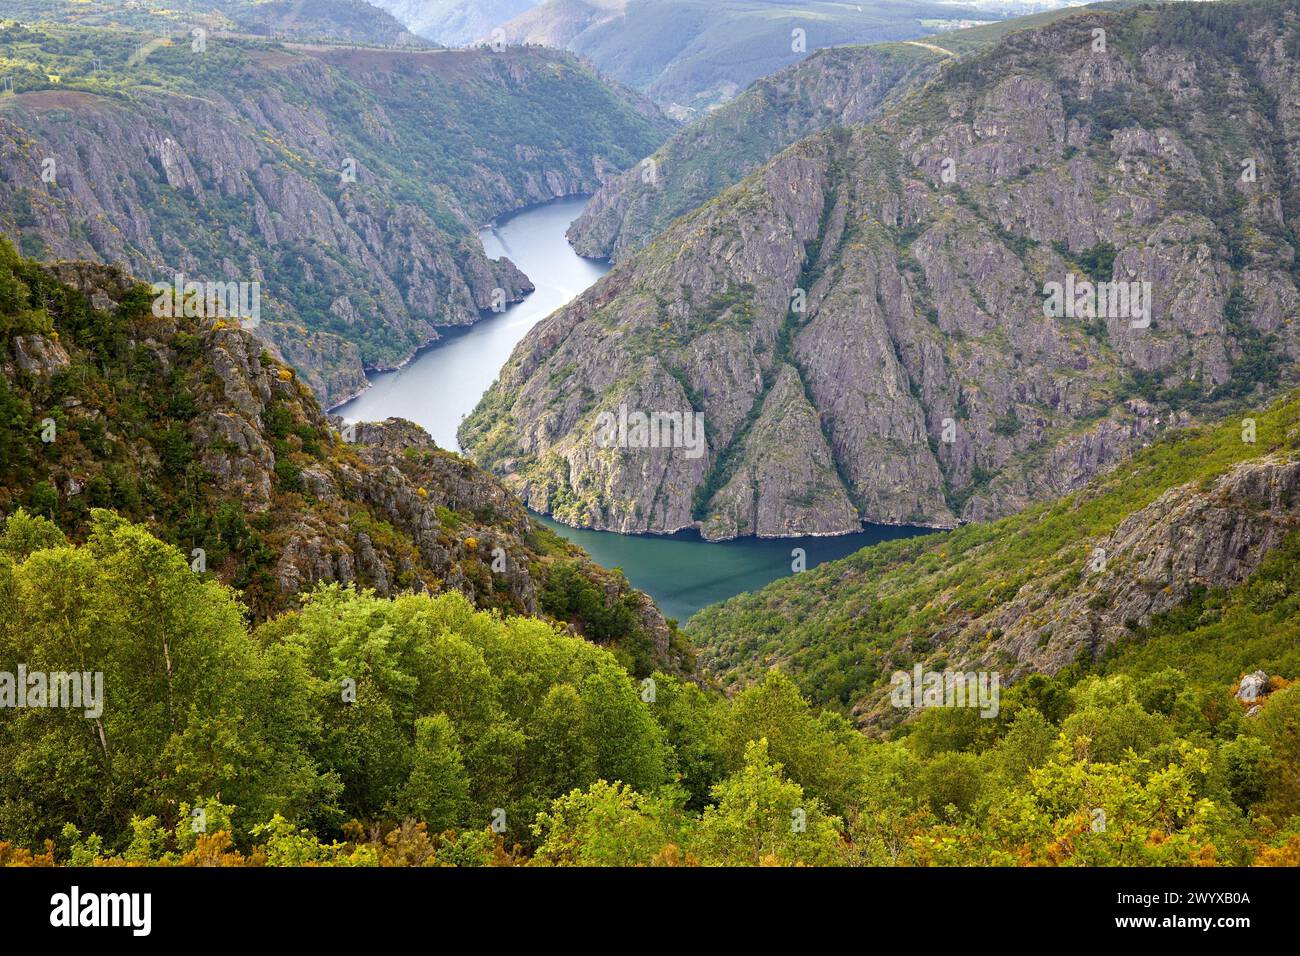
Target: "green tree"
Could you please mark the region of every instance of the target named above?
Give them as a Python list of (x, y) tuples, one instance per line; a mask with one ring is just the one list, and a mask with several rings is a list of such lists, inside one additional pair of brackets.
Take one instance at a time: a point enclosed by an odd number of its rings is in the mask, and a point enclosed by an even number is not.
[(62, 531), (51, 521), (43, 517), (29, 514), (25, 509), (20, 508), (3, 522), (3, 531), (0, 535), (0, 552), (17, 562), (23, 561), (36, 551), (67, 546), (67, 540)]
[(594, 743), (575, 716), (582, 712), (583, 706), (580, 696), (572, 685), (565, 683), (550, 688), (533, 718), (527, 726), (527, 764), (525, 776), (534, 792), (548, 802), (558, 795), (586, 787), (596, 779), (596, 757)]
[(657, 672), (653, 677), (654, 699), (649, 708), (663, 730), (672, 755), (671, 766), (676, 779), (689, 795), (688, 807), (701, 811), (707, 803), (712, 788), (725, 774), (722, 736), (724, 719), (727, 709), (724, 700), (701, 689), (697, 684)]
[(834, 811), (841, 812), (848, 806), (860, 778), (859, 737), (847, 742), (831, 725), (822, 722), (788, 676), (774, 669), (758, 684), (737, 695), (729, 708), (724, 726), (722, 748), (728, 770), (735, 771), (743, 765), (751, 743), (761, 738), (767, 740), (766, 751), (785, 768), (786, 774), (813, 796), (819, 797)]
[(715, 804), (705, 810), (700, 826), (697, 845), (704, 860), (715, 865), (832, 865), (841, 861), (843, 849), (839, 833), (840, 819), (827, 814), (820, 799), (805, 795), (803, 788), (783, 775), (781, 765), (770, 760), (766, 738), (747, 745), (743, 767), (713, 789)]
[[(228, 589), (195, 575), (178, 551), (106, 512), (94, 512), (88, 545), (38, 549), (6, 570), (7, 583), (0, 590), (0, 661), (11, 673), (22, 662), (29, 671), (82, 673), (82, 707), (25, 708), (9, 712), (0, 731), (0, 832), (28, 843), (55, 836), (64, 821), (70, 820), (111, 840), (123, 840), (132, 815), (174, 821), (178, 804), (198, 793), (221, 793), (250, 822), (277, 812), (300, 813), (331, 799), (331, 782), (307, 757), (320, 726), (307, 702), (308, 688), (302, 668), (248, 640), (241, 609)], [(20, 519), (16, 536), (30, 539)]]
[(468, 782), (455, 730), (445, 714), (438, 714), (431, 717), (423, 717), (416, 720), (413, 766), (398, 798), (398, 815), (412, 817), (426, 823), (432, 832), (437, 833), (463, 823), (468, 807)]
[(662, 730), (655, 721), (628, 673), (610, 659), (601, 662), (583, 681), (580, 688), (582, 707), (580, 717), (584, 735), (590, 743), (595, 759), (595, 772), (603, 779), (623, 782), (638, 790), (650, 791), (665, 783), (667, 753)]
[(657, 797), (645, 797), (626, 785), (598, 780), (585, 790), (575, 790), (556, 799), (550, 809), (539, 814), (532, 830), (540, 843), (533, 860), (536, 865), (576, 866), (649, 866), (679, 858), (669, 849), (681, 847), (686, 825), (680, 806), (681, 794), (666, 793)]
[(1269, 757), (1265, 765), (1268, 798), (1267, 811), (1276, 819), (1281, 821), (1300, 814), (1300, 684), (1270, 694), (1253, 720), (1252, 732), (1269, 748)]

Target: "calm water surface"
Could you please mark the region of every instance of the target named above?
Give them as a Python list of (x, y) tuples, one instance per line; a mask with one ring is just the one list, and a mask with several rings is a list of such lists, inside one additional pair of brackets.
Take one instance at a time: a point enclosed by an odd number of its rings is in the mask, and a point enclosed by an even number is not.
[(515, 347), (532, 326), (585, 290), (610, 268), (607, 264), (577, 257), (564, 238), (564, 232), (585, 206), (586, 197), (560, 200), (531, 208), (479, 233), (485, 250), (490, 258), (508, 257), (533, 281), (537, 290), (502, 313), (490, 314), (470, 327), (442, 330), (444, 337), (421, 352), (411, 363), (396, 371), (371, 374), (371, 389), (334, 410), (347, 421), (377, 421), (393, 416), (405, 418), (424, 427), (441, 447), (459, 451), (456, 435), (461, 419), (472, 411)]
[(668, 536), (634, 535), (570, 528), (534, 513), (533, 517), (584, 548), (598, 564), (611, 568), (622, 568), (633, 585), (650, 594), (667, 617), (677, 618), (681, 623), (702, 607), (757, 588), (792, 573), (793, 548), (804, 549), (806, 568), (847, 556), (863, 548), (882, 541), (924, 533), (926, 529), (872, 525), (860, 533), (840, 536), (767, 539), (745, 538), (713, 543), (704, 542), (695, 531)]
[[(532, 326), (585, 290), (607, 271), (609, 265), (576, 256), (563, 236), (568, 226), (580, 213), (587, 199), (574, 197), (527, 209), (481, 232), (480, 238), (489, 257), (509, 256), (532, 280), (537, 289), (523, 301), (466, 329), (451, 330), (399, 371), (373, 374), (371, 389), (335, 410), (347, 421), (370, 421), (399, 416), (422, 425), (442, 448), (460, 449), (455, 434), (462, 418), (472, 411), (522, 338)], [(683, 621), (701, 607), (759, 587), (792, 572), (792, 549), (803, 548), (807, 567), (846, 556), (878, 541), (924, 533), (921, 529), (873, 525), (852, 536), (740, 540), (708, 544), (692, 531), (670, 536), (635, 536), (570, 528), (535, 515), (553, 530), (585, 548), (598, 564), (622, 568), (633, 585), (651, 594), (666, 615)]]

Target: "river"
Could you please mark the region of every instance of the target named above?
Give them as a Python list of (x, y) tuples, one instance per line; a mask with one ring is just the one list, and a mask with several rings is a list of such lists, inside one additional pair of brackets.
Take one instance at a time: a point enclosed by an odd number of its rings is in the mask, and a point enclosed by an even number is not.
[[(459, 449), (456, 432), (462, 418), (471, 412), (521, 339), (533, 325), (581, 293), (609, 269), (607, 264), (576, 256), (563, 234), (585, 205), (586, 197), (559, 200), (527, 209), (480, 232), (485, 251), (492, 259), (506, 255), (535, 282), (536, 290), (524, 300), (467, 328), (450, 329), (402, 369), (371, 375), (372, 388), (335, 410), (347, 421), (381, 420), (393, 416), (406, 418), (424, 427), (441, 447)], [(683, 621), (701, 607), (759, 587), (792, 572), (792, 549), (803, 548), (807, 567), (845, 556), (879, 541), (922, 533), (924, 529), (870, 525), (860, 533), (845, 536), (783, 539), (746, 539), (708, 544), (692, 531), (670, 536), (627, 535), (570, 528), (540, 517), (552, 529), (585, 548), (595, 561), (607, 567), (621, 567), (633, 585), (651, 594), (666, 615)]]
[(509, 257), (535, 283), (535, 291), (500, 314), (489, 314), (471, 326), (439, 330), (443, 337), (420, 352), (409, 364), (397, 370), (370, 375), (371, 388), (334, 410), (347, 421), (379, 421), (392, 416), (408, 419), (424, 427), (440, 447), (459, 450), (456, 433), (462, 418), (471, 412), (495, 378), (514, 348), (532, 326), (585, 290), (609, 269), (608, 264), (578, 257), (565, 241), (564, 232), (585, 206), (586, 197), (559, 200), (530, 208), (480, 232), (480, 239), (489, 258)]

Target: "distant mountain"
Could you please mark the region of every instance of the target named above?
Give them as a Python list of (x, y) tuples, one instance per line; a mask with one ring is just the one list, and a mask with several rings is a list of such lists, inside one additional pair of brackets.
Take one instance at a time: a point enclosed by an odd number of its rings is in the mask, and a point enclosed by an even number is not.
[[(940, 526), (995, 518), (1078, 489), (1169, 429), (1273, 395), (1300, 375), (1295, 236), (1300, 128), (1300, 45), (1292, 42), (1299, 3), (1191, 4), (1070, 15), (1044, 28), (1012, 33), (992, 49), (946, 64), (936, 79), (867, 125), (826, 129), (799, 142), (672, 225), (578, 298), (530, 330), (461, 432), (462, 444), (538, 510), (575, 525), (629, 532), (669, 532), (697, 526), (707, 538), (845, 533), (866, 521)], [(690, 449), (674, 432), (610, 434), (609, 415), (627, 423), (624, 413), (702, 416), (707, 447)]]
[(419, 36), (447, 46), (462, 46), (474, 43), (488, 37), (494, 28), (538, 5), (542, 0), (374, 0), (375, 5), (391, 14), (411, 31)]
[(796, 64), (755, 82), (735, 99), (686, 125), (647, 159), (605, 183), (567, 233), (575, 249), (584, 256), (619, 259), (644, 246), (672, 220), (711, 199), (799, 139), (831, 126), (862, 124), (931, 77), (950, 56), (978, 51), (997, 42), (1010, 31), (1044, 25), (1071, 12), (1062, 3), (1059, 10), (938, 35), (922, 41), (839, 47), (818, 51)]
[(0, 50), (16, 95), (0, 97), (0, 233), (16, 238), (28, 256), (117, 262), (141, 278), (260, 282), (269, 317), (258, 329), (299, 371), (328, 407), (364, 388), (363, 366), (392, 367), (438, 336), (436, 327), (472, 324), (495, 301), (517, 301), (532, 285), (508, 260), (488, 261), (476, 234), (480, 224), (531, 203), (587, 192), (659, 145), (672, 126), (644, 97), (609, 85), (568, 53), (540, 49), (399, 51), (328, 45), (295, 47), (210, 35), (199, 51), (187, 32), (165, 39), (115, 30), (16, 25), (0, 31)]
[(997, 19), (999, 15), (974, 13), (941, 3), (912, 0), (869, 0), (860, 4), (818, 0), (784, 2), (764, 0), (551, 0), (503, 25), (505, 42), (540, 44), (568, 49), (589, 58), (603, 73), (639, 90), (683, 118), (730, 99), (760, 76), (771, 74), (829, 46), (920, 37), (964, 18)]
[(261, 35), (338, 40), (383, 45), (426, 45), (392, 16), (363, 0), (9, 0), (0, 14), (0, 20), (11, 18), (23, 23), (46, 22), (67, 25), (108, 27), (188, 33), (193, 29)]

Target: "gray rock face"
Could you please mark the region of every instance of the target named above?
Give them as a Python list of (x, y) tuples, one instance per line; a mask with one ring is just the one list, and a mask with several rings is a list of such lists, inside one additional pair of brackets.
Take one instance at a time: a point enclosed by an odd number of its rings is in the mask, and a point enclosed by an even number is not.
[[(775, 384), (762, 401), (761, 411), (749, 434), (739, 441), (738, 457), (742, 464), (715, 496), (714, 518), (701, 529), (705, 538), (714, 539), (750, 535), (777, 537), (805, 534), (843, 534), (861, 529), (859, 520), (836, 475), (831, 451), (821, 436), (817, 413), (807, 400), (794, 367), (786, 365), (779, 370)], [(805, 448), (813, 450), (811, 456), (800, 453)]]
[(18, 368), (25, 372), (43, 376), (47, 376), (69, 364), (68, 354), (56, 341), (41, 335), (20, 335), (13, 338), (13, 359)]
[[(938, 526), (994, 518), (1080, 487), (1164, 432), (1270, 395), (1297, 378), (1300, 328), (1283, 317), (1297, 298), (1282, 198), (1293, 192), (1300, 150), (1273, 146), (1299, 140), (1300, 65), (1279, 38), (1283, 24), (1252, 21), (1241, 38), (1247, 61), (1161, 39), (1154, 28), (1141, 43), (1093, 53), (1090, 31), (1138, 29), (1130, 15), (1088, 13), (1015, 35), (985, 54), (950, 64), (926, 87), (868, 126), (829, 130), (801, 141), (625, 259), (590, 291), (531, 330), (461, 434), (475, 457), (562, 521), (618, 530), (667, 531), (682, 525), (686, 511), (712, 536), (761, 533), (753, 498), (733, 476), (767, 476), (760, 511), (786, 534), (842, 528), (846, 499), (864, 521)], [(650, 456), (602, 457), (573, 453), (586, 440), (580, 426), (597, 412), (647, 395), (672, 410), (685, 398), (709, 423), (707, 466)], [(788, 366), (820, 427), (757, 430), (746, 423), (761, 413)], [(1048, 315), (1052, 286), (1094, 290), (1093, 281), (1124, 285), (1101, 299), (1071, 295), (1071, 308)], [(1241, 178), (1238, 154), (1255, 157), (1256, 178)], [(773, 482), (771, 463), (778, 459), (798, 481)], [(628, 502), (655, 501), (653, 510), (611, 505), (610, 494)]]
[(1171, 489), (1150, 505), (1127, 517), (1108, 538), (1091, 543), (1092, 560), (1072, 590), (1043, 604), (1052, 581), (1026, 588), (991, 620), (979, 621), (955, 636), (955, 647), (997, 628), (1002, 634), (984, 655), (984, 661), (1011, 656), (1016, 662), (1012, 676), (1035, 671), (1054, 672), (1085, 648), (1096, 654), (1129, 632), (1129, 622), (1147, 623), (1151, 617), (1181, 604), (1194, 588), (1230, 587), (1242, 583), (1297, 525), (1300, 484), (1300, 462), (1285, 455), (1243, 463), (1205, 489), (1182, 487)]
[(1252, 703), (1258, 700), (1269, 692), (1270, 688), (1269, 675), (1262, 669), (1243, 676), (1235, 696), (1240, 701)]
[[(239, 67), (204, 79), (200, 90), (178, 76), (165, 88), (145, 84), (113, 97), (71, 90), (35, 91), (8, 98), (0, 117), (0, 229), (37, 258), (94, 260), (117, 264), (145, 279), (260, 283), (262, 321), (255, 331), (295, 367), (327, 406), (358, 393), (366, 385), (363, 367), (393, 368), (438, 336), (437, 328), (473, 323), (501, 289), (507, 301), (518, 301), (533, 285), (509, 260), (488, 260), (476, 236), (480, 223), (529, 204), (588, 191), (661, 140), (670, 124), (634, 93), (612, 90), (568, 55), (539, 50), (395, 51), (337, 48), (268, 52), (224, 40), (222, 53)], [(547, 92), (553, 84), (583, 97), (606, 127), (595, 135)], [(484, 133), (479, 120), (490, 107), (508, 133)]]
[(797, 140), (834, 125), (856, 125), (872, 119), (887, 104), (934, 72), (943, 55), (922, 48), (885, 45), (820, 49), (800, 63), (757, 81), (737, 98), (685, 127), (643, 162), (604, 183), (568, 231), (569, 240), (580, 255), (622, 260), (647, 244), (673, 220), (735, 183)]

